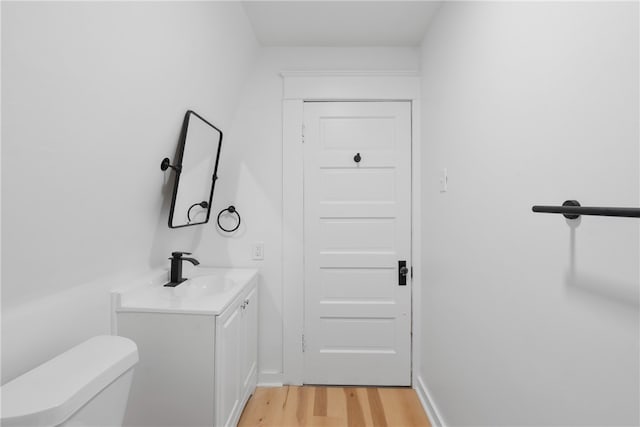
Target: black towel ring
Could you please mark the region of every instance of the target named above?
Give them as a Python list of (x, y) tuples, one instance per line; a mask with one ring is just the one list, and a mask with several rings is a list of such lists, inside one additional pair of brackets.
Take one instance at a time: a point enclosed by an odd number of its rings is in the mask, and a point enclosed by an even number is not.
[(204, 201), (196, 203), (195, 203), (190, 206), (187, 212), (188, 224), (191, 223), (191, 219), (190, 215), (191, 211), (194, 207), (199, 206), (204, 209), (208, 208), (208, 202)]
[[(233, 205), (230, 205), (229, 207), (220, 211), (217, 217), (217, 224), (220, 229), (228, 233), (230, 233), (236, 231), (239, 227), (241, 223), (241, 218), (239, 214), (239, 213)], [(228, 212), (231, 214), (235, 213), (237, 217), (237, 223), (235, 227), (231, 229), (225, 229), (220, 223), (220, 218), (224, 212)]]

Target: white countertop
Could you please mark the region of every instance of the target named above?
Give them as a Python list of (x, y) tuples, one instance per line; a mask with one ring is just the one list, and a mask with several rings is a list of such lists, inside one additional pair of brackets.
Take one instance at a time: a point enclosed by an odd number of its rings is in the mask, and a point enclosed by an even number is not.
[(254, 269), (228, 268), (188, 267), (184, 265), (183, 276), (190, 279), (175, 287), (163, 287), (168, 281), (168, 271), (160, 272), (141, 282), (126, 289), (113, 291), (116, 312), (157, 312), (191, 314), (219, 315), (257, 276), (258, 271)]

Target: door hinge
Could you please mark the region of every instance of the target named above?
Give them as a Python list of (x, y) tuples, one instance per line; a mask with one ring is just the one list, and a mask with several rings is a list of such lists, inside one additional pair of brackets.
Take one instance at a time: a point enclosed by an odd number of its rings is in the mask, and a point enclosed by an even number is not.
[(302, 349), (303, 354), (306, 350), (305, 337), (303, 333), (301, 341)]
[(302, 128), (302, 143), (304, 143), (305, 133), (305, 126), (303, 123)]

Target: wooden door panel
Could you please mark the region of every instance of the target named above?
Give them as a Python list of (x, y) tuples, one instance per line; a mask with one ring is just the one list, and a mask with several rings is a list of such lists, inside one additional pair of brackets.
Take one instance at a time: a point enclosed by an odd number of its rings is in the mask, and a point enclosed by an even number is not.
[(319, 228), (320, 234), (320, 238), (319, 245), (321, 253), (329, 253), (334, 251), (367, 252), (387, 252), (395, 250), (395, 224), (393, 219), (389, 218), (325, 218), (320, 220)]
[(394, 135), (395, 129), (395, 117), (383, 116), (365, 116), (341, 117), (337, 116), (335, 117), (322, 117), (320, 124), (320, 131), (322, 134), (322, 145), (324, 149), (329, 150), (333, 149), (338, 150), (352, 149), (352, 150), (375, 149), (386, 149), (393, 150)]
[(396, 191), (397, 186), (394, 168), (343, 169), (335, 168), (332, 169), (324, 168), (319, 171), (319, 178), (318, 188), (321, 199), (320, 203), (323, 204), (329, 202), (347, 202), (351, 203), (362, 202), (385, 202), (396, 201)]
[(320, 298), (320, 302), (341, 301), (388, 302), (392, 302), (394, 297), (394, 280), (396, 276), (395, 268), (326, 268), (321, 270), (320, 275), (320, 285), (321, 289)]

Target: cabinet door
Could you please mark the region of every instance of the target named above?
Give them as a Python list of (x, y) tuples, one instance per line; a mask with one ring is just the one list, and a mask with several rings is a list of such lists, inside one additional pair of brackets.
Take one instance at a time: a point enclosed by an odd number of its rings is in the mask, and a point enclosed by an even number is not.
[(257, 287), (253, 287), (244, 300), (243, 304), (244, 308), (243, 312), (242, 329), (241, 338), (242, 336), (241, 359), (242, 363), (241, 368), (241, 373), (242, 395), (243, 400), (249, 396), (255, 390), (257, 375), (257, 348), (258, 308)]
[(216, 329), (217, 333), (216, 344), (216, 426), (233, 426), (233, 420), (240, 409), (241, 387), (241, 341), (243, 305), (236, 305), (219, 317)]
[(139, 362), (136, 366), (123, 425), (127, 426), (182, 427), (210, 426), (215, 422), (213, 404), (215, 396), (214, 385), (214, 362), (215, 352), (219, 350), (214, 343), (216, 322), (214, 317), (187, 314), (118, 312), (118, 335), (132, 339), (138, 346)]

